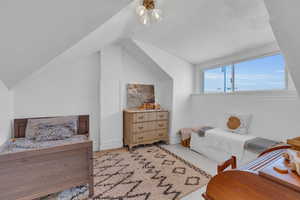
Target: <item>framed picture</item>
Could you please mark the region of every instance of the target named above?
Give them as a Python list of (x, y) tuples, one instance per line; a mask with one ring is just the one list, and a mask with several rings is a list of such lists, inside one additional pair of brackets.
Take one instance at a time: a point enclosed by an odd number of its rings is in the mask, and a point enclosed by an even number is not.
[(145, 103), (155, 103), (155, 94), (154, 85), (136, 84), (128, 84), (127, 87), (127, 108), (134, 108), (139, 107)]

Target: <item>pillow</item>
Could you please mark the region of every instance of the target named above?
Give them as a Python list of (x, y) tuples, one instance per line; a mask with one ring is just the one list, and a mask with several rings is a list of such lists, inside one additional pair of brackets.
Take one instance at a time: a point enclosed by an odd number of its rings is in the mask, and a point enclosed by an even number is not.
[(234, 133), (243, 134), (247, 134), (249, 130), (251, 120), (252, 116), (248, 114), (247, 115), (239, 114), (226, 114), (225, 117), (225, 124), (226, 130)]
[(77, 133), (77, 123), (78, 117), (55, 117), (57, 118), (53, 118), (33, 119), (29, 119), (27, 123), (25, 134), (25, 137), (28, 139), (36, 139), (37, 136), (42, 133), (43, 134), (45, 134), (45, 130), (43, 131), (39, 130), (41, 129), (45, 129), (45, 127), (56, 126), (63, 126), (68, 128), (69, 129), (75, 134)]
[(70, 128), (63, 125), (41, 125), (38, 130), (37, 133), (35, 140), (40, 142), (41, 141), (60, 140), (67, 139), (65, 138), (70, 138), (75, 133)]

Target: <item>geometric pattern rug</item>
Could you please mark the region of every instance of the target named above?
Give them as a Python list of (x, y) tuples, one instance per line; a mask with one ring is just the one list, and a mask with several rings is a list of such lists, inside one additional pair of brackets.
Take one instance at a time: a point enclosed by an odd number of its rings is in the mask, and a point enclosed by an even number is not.
[(108, 152), (95, 158), (95, 166), (94, 170), (95, 176), (95, 192), (96, 196), (95, 200), (105, 200), (103, 199), (114, 200), (177, 200), (206, 185), (211, 177), (210, 175), (198, 168), (180, 158), (162, 147), (156, 146), (149, 147), (143, 147), (135, 149), (133, 152), (123, 151)]
[[(131, 152), (124, 150), (119, 150), (102, 153), (96, 153), (94, 156), (94, 175), (95, 193), (94, 200), (178, 200), (187, 195), (199, 189), (204, 186), (209, 182), (211, 175), (191, 164), (160, 146), (152, 145), (154, 146), (139, 147)], [(76, 200), (85, 198), (88, 192), (81, 193), (68, 197), (52, 199), (61, 199), (65, 200), (69, 199)]]

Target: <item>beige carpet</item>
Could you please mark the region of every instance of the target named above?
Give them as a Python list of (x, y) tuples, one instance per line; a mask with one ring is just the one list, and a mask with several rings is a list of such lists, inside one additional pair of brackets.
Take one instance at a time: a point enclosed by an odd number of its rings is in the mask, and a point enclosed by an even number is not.
[[(99, 200), (178, 200), (196, 190), (206, 185), (211, 177), (209, 174), (178, 157), (164, 148), (157, 146), (139, 147), (132, 152), (128, 152), (126, 149), (101, 153), (95, 153), (94, 158), (94, 171), (95, 197), (92, 199)], [(80, 200), (87, 199), (87, 187), (77, 187), (66, 191), (43, 198), (40, 200)]]
[(206, 185), (211, 177), (210, 175), (159, 146), (152, 146), (148, 147), (142, 147), (138, 148), (132, 152), (122, 150), (113, 152), (109, 152), (95, 157), (94, 167), (95, 179), (95, 188), (96, 200), (152, 200), (175, 200), (180, 199), (190, 193)]

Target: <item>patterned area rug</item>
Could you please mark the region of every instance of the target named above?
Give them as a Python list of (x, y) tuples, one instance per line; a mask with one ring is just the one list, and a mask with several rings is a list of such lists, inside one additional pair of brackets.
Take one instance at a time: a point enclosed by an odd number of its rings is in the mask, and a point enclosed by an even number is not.
[(96, 200), (116, 200), (114, 199), (123, 200), (177, 200), (198, 189), (207, 184), (211, 176), (205, 172), (180, 158), (163, 148), (158, 146), (147, 147), (139, 148), (132, 152), (119, 151), (107, 153), (95, 158), (95, 188)]
[[(96, 153), (94, 157), (94, 171), (95, 175), (94, 179), (95, 185), (95, 200), (178, 200), (194, 191), (195, 191), (206, 185), (211, 177), (208, 173), (196, 167), (165, 149), (159, 146), (149, 146), (135, 149), (132, 153), (125, 150), (121, 150), (104, 153)], [(53, 199), (66, 200), (70, 199), (74, 200), (85, 199), (87, 195), (86, 187), (77, 187), (71, 191), (58, 194)]]

